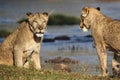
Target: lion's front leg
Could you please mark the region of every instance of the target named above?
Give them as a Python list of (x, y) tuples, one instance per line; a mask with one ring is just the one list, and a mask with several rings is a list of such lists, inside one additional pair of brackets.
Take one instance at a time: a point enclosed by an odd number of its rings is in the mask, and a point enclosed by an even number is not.
[[(37, 50), (38, 49), (31, 51), (33, 52), (29, 51), (31, 52), (27, 51), (24, 53), (23, 61), (23, 65), (25, 68), (29, 68), (30, 66), (31, 61), (33, 66), (33, 67), (37, 69), (41, 69), (40, 62), (40, 58), (39, 53), (40, 55), (40, 50), (39, 49)], [(25, 56), (25, 54), (26, 54), (26, 55)]]
[(114, 53), (114, 56), (112, 62), (112, 70), (113, 76), (120, 76), (120, 54), (118, 53)]
[(104, 46), (99, 44), (98, 46), (98, 44), (96, 45), (98, 56), (100, 61), (102, 72), (102, 76), (108, 76), (107, 65), (107, 57), (106, 50)]
[(32, 55), (33, 64), (36, 69), (41, 69), (40, 60), (40, 55), (39, 50), (38, 52), (34, 52)]
[(20, 67), (24, 66), (23, 65), (22, 58), (22, 54), (23, 54), (22, 50), (20, 50), (17, 46), (13, 48), (15, 49), (13, 51), (14, 57), (14, 65)]
[(31, 54), (29, 51), (24, 51), (22, 59), (23, 63), (23, 67), (28, 68), (29, 68), (29, 63), (31, 59), (30, 60)]

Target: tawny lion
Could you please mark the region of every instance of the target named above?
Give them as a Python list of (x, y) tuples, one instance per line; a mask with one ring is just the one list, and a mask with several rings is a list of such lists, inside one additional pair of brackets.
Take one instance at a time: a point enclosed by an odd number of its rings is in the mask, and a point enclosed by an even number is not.
[(98, 9), (91, 7), (84, 7), (82, 10), (81, 17), (80, 28), (81, 28), (86, 31), (86, 30), (91, 29), (91, 33), (93, 37), (94, 41), (96, 47), (100, 62), (102, 70), (102, 74), (103, 76), (107, 76), (108, 75), (107, 66), (107, 58), (106, 49), (108, 49), (113, 52), (114, 52), (114, 56), (112, 62), (112, 67), (113, 75), (120, 76), (120, 21), (114, 20), (102, 14), (99, 10), (101, 8), (96, 8)]
[(31, 61), (33, 62), (33, 66), (37, 69), (41, 69), (40, 60), (40, 48), (42, 41), (43, 35), (46, 29), (46, 27), (48, 20), (48, 13), (34, 13), (36, 14), (31, 13), (27, 13), (27, 17), (28, 17), (26, 21), (22, 22), (18, 28), (11, 34), (7, 37), (6, 38), (1, 44), (0, 47), (0, 64), (10, 65), (14, 65), (20, 67), (29, 67), (29, 62)]

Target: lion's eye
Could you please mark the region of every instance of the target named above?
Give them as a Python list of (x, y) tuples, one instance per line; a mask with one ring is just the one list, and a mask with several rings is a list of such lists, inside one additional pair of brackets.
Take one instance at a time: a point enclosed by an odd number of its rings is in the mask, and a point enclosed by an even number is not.
[(48, 22), (47, 21), (43, 19), (42, 22), (44, 23)]

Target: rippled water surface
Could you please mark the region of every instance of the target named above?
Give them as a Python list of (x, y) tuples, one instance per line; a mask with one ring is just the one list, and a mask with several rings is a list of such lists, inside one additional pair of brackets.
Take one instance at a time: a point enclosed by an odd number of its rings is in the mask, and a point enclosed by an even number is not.
[[(83, 6), (86, 6), (101, 7), (101, 9), (102, 13), (114, 19), (120, 19), (120, 1), (118, 0), (105, 0), (107, 1), (99, 0), (0, 0), (0, 29), (8, 29), (12, 30), (16, 28), (19, 25), (15, 23), (17, 22), (16, 21), (23, 17), (25, 17), (27, 12), (49, 12), (49, 14), (52, 10), (54, 15), (54, 13), (60, 13), (74, 16), (78, 17), (80, 16), (80, 12)], [(45, 37), (53, 38), (54, 37), (62, 35), (65, 35), (70, 37), (70, 40), (66, 41), (59, 41), (57, 40), (54, 42), (43, 43), (42, 45), (41, 54), (42, 65), (46, 68), (46, 66), (50, 66), (50, 64), (48, 64), (44, 63), (45, 60), (57, 57), (57, 56), (68, 57), (79, 61), (79, 64), (75, 65), (72, 65), (72, 71), (75, 72), (80, 72), (82, 71), (81, 66), (88, 68), (87, 72), (92, 74), (96, 74), (101, 72), (100, 71), (98, 68), (99, 62), (98, 60), (96, 51), (94, 47), (94, 42), (93, 44), (92, 38), (85, 37), (85, 36), (90, 34), (90, 31), (86, 33), (84, 33), (79, 29), (79, 25), (75, 25), (71, 26), (68, 25), (64, 26), (48, 26), (47, 31), (45, 34)], [(107, 65), (110, 65), (111, 58), (111, 54), (109, 54), (108, 60), (109, 64)]]

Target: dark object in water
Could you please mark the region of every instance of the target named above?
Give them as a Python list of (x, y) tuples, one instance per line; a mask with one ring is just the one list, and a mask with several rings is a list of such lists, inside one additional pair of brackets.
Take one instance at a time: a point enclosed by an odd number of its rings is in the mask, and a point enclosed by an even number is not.
[(84, 37), (91, 38), (92, 38), (92, 35), (87, 35)]
[(74, 64), (78, 64), (80, 62), (77, 60), (71, 60), (73, 59), (66, 57), (67, 58), (57, 57), (56, 58), (47, 60), (45, 60), (45, 63), (60, 63), (71, 64), (69, 63)]
[(60, 35), (62, 36), (58, 36), (53, 39), (57, 40), (70, 40), (70, 37), (69, 37), (65, 35)]
[(43, 42), (54, 42), (55, 40), (51, 38), (45, 38), (44, 37)]

